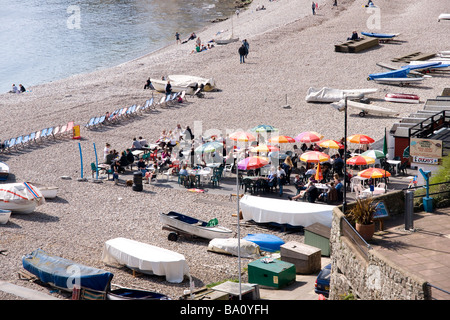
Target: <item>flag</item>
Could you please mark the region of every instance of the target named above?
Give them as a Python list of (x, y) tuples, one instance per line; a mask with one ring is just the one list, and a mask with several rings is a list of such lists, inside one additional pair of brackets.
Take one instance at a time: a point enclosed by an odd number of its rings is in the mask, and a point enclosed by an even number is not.
[(323, 180), (323, 176), (322, 171), (320, 165), (320, 164), (319, 162), (316, 170), (315, 179), (315, 180), (319, 182)]
[(386, 156), (387, 155), (388, 149), (387, 144), (386, 129), (385, 127), (384, 143), (383, 146), (383, 152)]

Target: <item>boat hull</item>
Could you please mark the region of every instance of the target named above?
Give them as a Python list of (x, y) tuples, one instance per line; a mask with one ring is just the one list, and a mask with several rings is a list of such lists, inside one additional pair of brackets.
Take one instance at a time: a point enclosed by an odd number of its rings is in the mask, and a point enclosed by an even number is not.
[(382, 78), (384, 79), (387, 78), (406, 78), (409, 72), (410, 72), (410, 68), (408, 67), (404, 67), (406, 68), (403, 68), (386, 72), (381, 73), (371, 74), (369, 75), (368, 80), (374, 80)]
[(0, 224), (5, 224), (9, 221), (11, 214), (11, 210), (0, 210)]
[(209, 223), (185, 215), (174, 212), (166, 213), (160, 213), (160, 219), (162, 223), (172, 228), (180, 231), (186, 233), (202, 238), (206, 239), (223, 238), (228, 238), (232, 236), (232, 232), (231, 230), (218, 225), (209, 227), (206, 225)]
[[(191, 95), (194, 93), (198, 86), (197, 83), (193, 82), (192, 84), (188, 85), (179, 85), (175, 82), (171, 80), (171, 88), (172, 92), (181, 92), (185, 91), (186, 94)], [(152, 84), (157, 92), (165, 93), (165, 89), (167, 82), (168, 81), (162, 80), (151, 79)]]
[(386, 94), (385, 99), (387, 101), (392, 102), (405, 103), (409, 103), (416, 104), (420, 102), (419, 96), (411, 94)]
[(171, 300), (168, 296), (156, 292), (127, 288), (118, 288), (120, 289), (109, 290), (106, 294), (106, 300)]
[(196, 83), (199, 87), (203, 84), (203, 90), (208, 92), (214, 90), (216, 87), (214, 79), (210, 78), (210, 79), (200, 77), (185, 75), (169, 75), (168, 78), (171, 81), (173, 81), (178, 84), (183, 83), (189, 84)]
[(14, 213), (20, 213), (27, 214), (33, 212), (37, 206), (43, 204), (45, 201), (45, 199), (39, 189), (38, 189), (33, 185), (29, 183), (25, 182), (26, 183), (8, 183), (0, 185), (0, 209), (10, 210)]
[(416, 83), (421, 83), (423, 80), (423, 78), (377, 78), (373, 80), (377, 83), (383, 84), (402, 85), (406, 85)]
[(10, 170), (8, 165), (6, 163), (0, 162), (0, 181), (6, 181), (8, 178)]
[(361, 34), (366, 36), (379, 38), (386, 39), (390, 39), (395, 37), (399, 34), (389, 34), (377, 33), (361, 32)]

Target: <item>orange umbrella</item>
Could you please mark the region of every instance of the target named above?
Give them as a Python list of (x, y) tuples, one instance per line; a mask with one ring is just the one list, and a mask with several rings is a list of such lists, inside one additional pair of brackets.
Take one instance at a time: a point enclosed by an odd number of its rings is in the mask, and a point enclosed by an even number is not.
[(289, 136), (285, 136), (281, 135), (282, 136), (276, 136), (268, 140), (269, 142), (274, 143), (291, 143), (295, 142), (295, 139)]
[(322, 139), (324, 137), (321, 134), (313, 131), (306, 131), (308, 132), (303, 132), (296, 136), (295, 139), (296, 141), (301, 142), (307, 143), (316, 142)]
[(330, 156), (322, 152), (316, 151), (311, 151), (303, 153), (300, 157), (300, 160), (304, 162), (321, 162), (328, 161), (330, 158)]
[(320, 162), (319, 162), (317, 167), (315, 176), (315, 180), (319, 181), (319, 182), (323, 180), (323, 176), (322, 171), (320, 166)]
[(375, 163), (375, 159), (371, 157), (358, 155), (360, 156), (355, 156), (348, 159), (347, 160), (347, 164), (350, 165), (366, 165)]
[(382, 178), (391, 176), (391, 174), (389, 172), (379, 168), (368, 168), (370, 169), (363, 170), (359, 172), (358, 171), (358, 176), (365, 178), (374, 178), (372, 179), (378, 178)]
[(236, 141), (254, 141), (256, 140), (255, 136), (254, 136), (250, 133), (242, 131), (237, 131), (229, 136), (229, 139)]
[(331, 140), (327, 139), (329, 140), (322, 140), (318, 142), (317, 141), (317, 146), (318, 145), (323, 148), (339, 149), (343, 149), (344, 147), (345, 146), (341, 143), (335, 140)]
[(374, 142), (374, 139), (366, 135), (360, 134), (356, 134), (348, 137), (347, 140), (352, 143), (363, 144), (369, 144)]

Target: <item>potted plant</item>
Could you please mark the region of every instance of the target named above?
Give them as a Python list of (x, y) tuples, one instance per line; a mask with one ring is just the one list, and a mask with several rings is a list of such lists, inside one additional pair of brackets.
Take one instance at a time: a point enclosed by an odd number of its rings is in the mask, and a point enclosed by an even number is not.
[(378, 202), (373, 200), (372, 198), (366, 198), (364, 199), (357, 199), (355, 204), (350, 208), (349, 213), (349, 218), (355, 223), (355, 227), (356, 231), (360, 234), (363, 239), (367, 241), (371, 240), (375, 230), (375, 225), (373, 220), (374, 214), (377, 210)]

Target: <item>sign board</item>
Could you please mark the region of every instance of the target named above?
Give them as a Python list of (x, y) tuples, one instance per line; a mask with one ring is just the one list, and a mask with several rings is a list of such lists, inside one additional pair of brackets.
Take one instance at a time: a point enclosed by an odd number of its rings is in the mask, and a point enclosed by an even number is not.
[(374, 214), (374, 219), (380, 219), (385, 218), (389, 216), (387, 209), (383, 201), (380, 201), (377, 206), (377, 210)]
[(435, 158), (431, 158), (416, 156), (413, 157), (413, 162), (418, 163), (425, 164), (429, 164), (438, 165), (439, 163), (439, 159)]
[(419, 157), (432, 158), (438, 158), (438, 159), (442, 157), (442, 141), (440, 140), (423, 139), (417, 138), (410, 138), (410, 146), (409, 150), (410, 156), (414, 157), (415, 156)]

